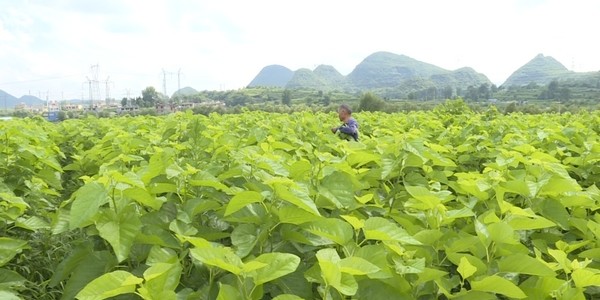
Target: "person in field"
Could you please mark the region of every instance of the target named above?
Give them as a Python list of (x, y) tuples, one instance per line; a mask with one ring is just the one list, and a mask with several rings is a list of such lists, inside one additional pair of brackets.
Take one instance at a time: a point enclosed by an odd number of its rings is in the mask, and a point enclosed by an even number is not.
[(334, 134), (338, 132), (345, 134), (349, 136), (356, 141), (358, 141), (358, 130), (359, 126), (357, 121), (352, 117), (352, 111), (348, 105), (342, 104), (338, 110), (339, 120), (343, 122), (342, 126), (332, 128), (331, 130)]

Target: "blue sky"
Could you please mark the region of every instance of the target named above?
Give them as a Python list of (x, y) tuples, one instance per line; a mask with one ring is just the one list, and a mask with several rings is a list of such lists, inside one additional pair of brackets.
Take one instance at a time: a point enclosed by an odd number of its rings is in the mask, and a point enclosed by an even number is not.
[(600, 1), (586, 0), (526, 0), (384, 1), (380, 0), (362, 1), (273, 1), (232, 1), (153, 0), (145, 1), (36, 0), (24, 1), (0, 0), (0, 88), (16, 96), (25, 94), (48, 95), (52, 99), (88, 97), (84, 82), (90, 74), (90, 66), (98, 63), (100, 80), (110, 76), (111, 97), (121, 98), (128, 93), (136, 96), (144, 87), (152, 85), (162, 92), (162, 69), (167, 70), (167, 90), (170, 95), (177, 87), (176, 71), (181, 70), (181, 85), (202, 89), (235, 89), (245, 87), (264, 65), (281, 64), (293, 69), (330, 64), (346, 75), (365, 57), (376, 51), (390, 51), (451, 69), (469, 66), (485, 74), (495, 83), (501, 83), (515, 70), (539, 53), (555, 57), (569, 68), (578, 71), (600, 71), (600, 42), (597, 37)]

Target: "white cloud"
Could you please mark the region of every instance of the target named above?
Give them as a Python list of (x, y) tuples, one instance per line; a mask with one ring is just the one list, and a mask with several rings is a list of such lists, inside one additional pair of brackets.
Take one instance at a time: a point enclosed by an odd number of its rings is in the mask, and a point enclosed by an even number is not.
[[(235, 88), (244, 87), (263, 66), (277, 63), (295, 69), (303, 67), (313, 68), (319, 64), (331, 64), (346, 75), (366, 56), (376, 51), (389, 51), (406, 55), (450, 69), (469, 66), (485, 74), (494, 82), (501, 83), (510, 73), (540, 52), (553, 56), (570, 68), (574, 64), (577, 71), (600, 70), (600, 46), (596, 39), (596, 16), (600, 14), (600, 2), (589, 0), (533, 0), (485, 1), (467, 0), (445, 1), (352, 1), (333, 0), (329, 1), (236, 1), (232, 0), (216, 1), (88, 1), (60, 0), (49, 3), (38, 1), (21, 2), (0, 0), (0, 59), (3, 63), (3, 70), (0, 74), (0, 88), (18, 96), (32, 90), (50, 90), (53, 95), (81, 96), (83, 82), (91, 64), (100, 63), (101, 79), (110, 75), (115, 84), (112, 95), (123, 96), (127, 88), (135, 94), (148, 85), (153, 85), (162, 91), (161, 68), (174, 72), (182, 70), (182, 85), (203, 89)], [(171, 94), (176, 88), (176, 75), (168, 78), (168, 89)], [(42, 78), (55, 78), (51, 80), (29, 81)]]

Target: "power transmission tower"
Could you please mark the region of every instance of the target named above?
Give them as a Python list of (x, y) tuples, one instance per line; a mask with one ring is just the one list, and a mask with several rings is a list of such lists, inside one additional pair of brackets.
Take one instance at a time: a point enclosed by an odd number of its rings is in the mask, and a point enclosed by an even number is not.
[(130, 89), (126, 89), (126, 94), (127, 96), (126, 101), (127, 99), (126, 104), (127, 107), (131, 107), (132, 105), (130, 97)]
[(90, 68), (90, 77), (86, 76), (86, 81), (88, 85), (89, 89), (89, 94), (90, 108), (94, 110), (94, 103), (97, 99), (99, 101), (101, 97), (100, 96), (99, 80), (98, 78), (99, 66), (97, 63), (96, 65), (92, 65)]
[(93, 82), (90, 78), (86, 76), (87, 81), (89, 88), (89, 94), (90, 108), (93, 108), (93, 101), (92, 82)]
[(99, 66), (97, 63), (96, 65), (92, 65), (90, 69), (91, 71), (92, 80), (91, 84), (92, 88), (92, 94), (91, 98), (93, 104), (94, 101), (100, 101), (101, 97), (100, 98), (99, 77)]
[(181, 69), (179, 69), (177, 73), (178, 87), (178, 93), (181, 89), (181, 85), (180, 82), (181, 84), (180, 78), (181, 80)]
[[(163, 92), (164, 96), (168, 99), (172, 98), (168, 95), (167, 85), (167, 76), (169, 76), (171, 81), (173, 80), (173, 75), (176, 73), (167, 71), (163, 68), (162, 70)], [(180, 67), (177, 72), (177, 93), (181, 88), (181, 77), (182, 73)]]
[(162, 68), (163, 80), (163, 91), (164, 95), (168, 97), (167, 94), (167, 87), (166, 76), (167, 72), (163, 69)]
[(114, 82), (110, 81), (110, 77), (109, 75), (105, 81), (104, 80), (105, 86), (105, 99), (106, 105), (110, 105), (112, 104), (112, 100), (110, 97), (110, 85), (113, 84), (114, 86)]

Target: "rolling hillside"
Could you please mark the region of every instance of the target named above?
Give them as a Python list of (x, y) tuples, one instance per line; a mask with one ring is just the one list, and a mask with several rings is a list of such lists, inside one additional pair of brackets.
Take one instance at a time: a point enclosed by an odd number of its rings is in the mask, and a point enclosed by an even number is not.
[(463, 68), (452, 71), (402, 55), (386, 52), (377, 52), (370, 55), (357, 65), (351, 73), (346, 76), (341, 75), (333, 66), (321, 65), (313, 70), (303, 68), (293, 72), (283, 66), (269, 66), (262, 69), (249, 85), (249, 87), (261, 86), (266, 87), (305, 88), (321, 90), (336, 90), (352, 92), (358, 92), (366, 90), (377, 90), (384, 94), (403, 95), (432, 86), (444, 87), (448, 86), (454, 89), (465, 89), (469, 86), (478, 86), (482, 84), (492, 84), (486, 76), (470, 68)]

